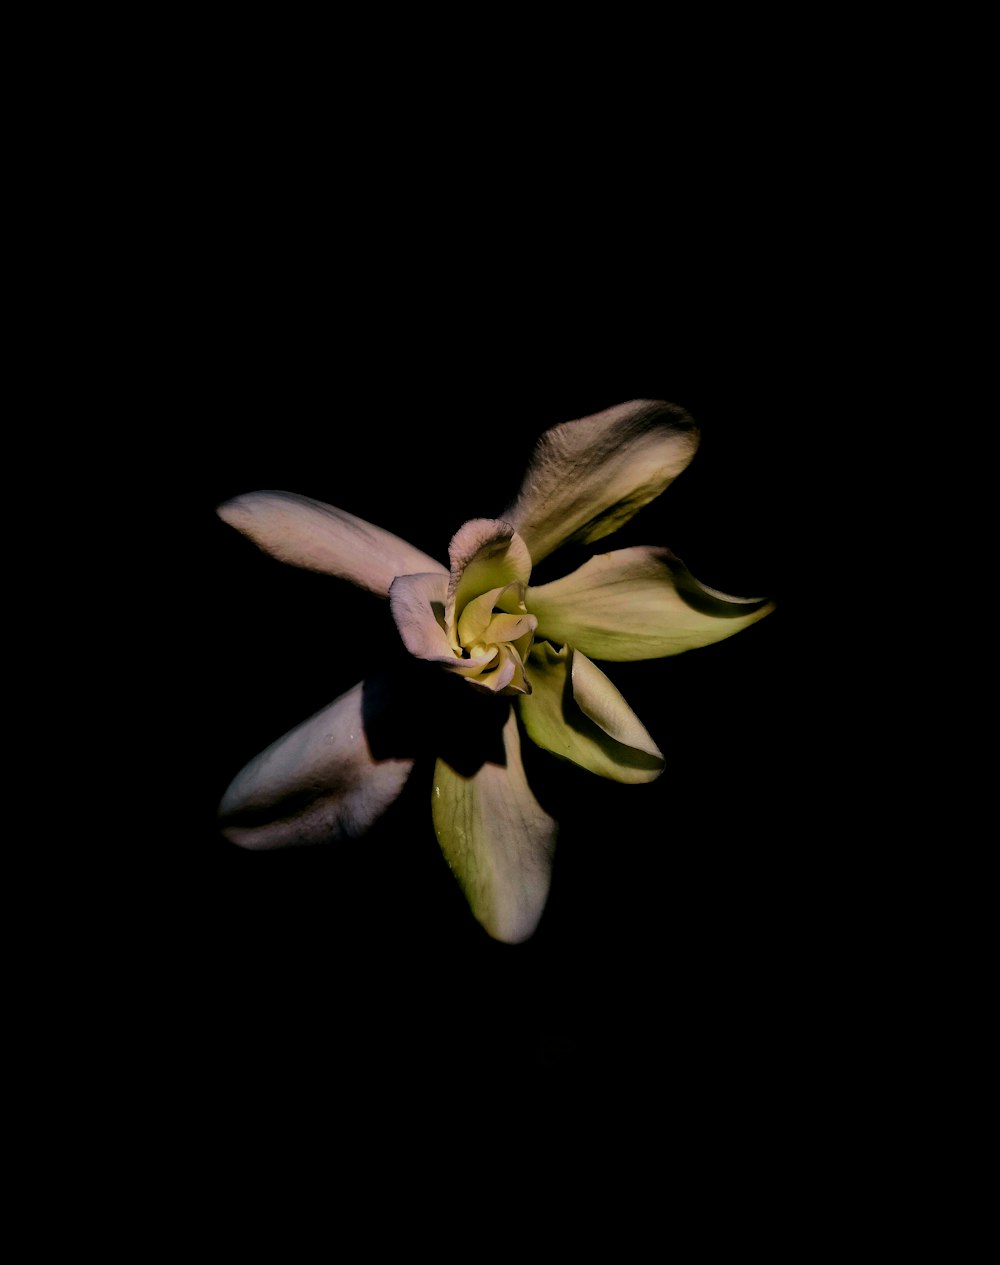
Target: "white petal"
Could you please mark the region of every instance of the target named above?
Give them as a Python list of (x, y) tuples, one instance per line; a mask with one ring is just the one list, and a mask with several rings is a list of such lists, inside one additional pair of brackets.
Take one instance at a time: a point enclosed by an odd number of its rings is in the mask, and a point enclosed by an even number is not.
[(390, 609), (406, 648), (415, 657), (438, 664), (462, 675), (472, 675), (498, 657), (496, 650), (466, 658), (457, 655), (452, 648), (444, 628), (443, 615), (449, 577), (443, 574), (416, 574), (396, 577), (389, 590)]
[(623, 783), (647, 783), (658, 777), (663, 769), (663, 759), (658, 747), (610, 679), (578, 650), (565, 646), (558, 652), (545, 641), (533, 647), (528, 666), (533, 693), (519, 701), (520, 716), (530, 738), (544, 749), (578, 764), (592, 772)]
[(439, 563), (400, 538), (353, 515), (313, 499), (293, 493), (267, 490), (244, 494), (222, 504), (217, 511), (226, 522), (251, 539), (257, 546), (285, 563), (346, 579), (384, 598), (396, 575), (446, 571)]
[(466, 522), (455, 535), (449, 545), (450, 575), (445, 612), (445, 623), (451, 643), (456, 650), (459, 646), (457, 625), (467, 603), (491, 590), (516, 583), (527, 584), (531, 570), (531, 559), (523, 541), (510, 524), (500, 520), (477, 519)]
[(442, 759), (437, 761), (432, 796), (433, 819), (439, 843), (468, 900), (475, 916), (493, 938), (515, 944), (528, 938), (537, 927), (548, 895), (557, 824), (541, 807), (528, 786), (520, 756), (520, 743), (515, 714), (511, 711), (503, 730), (504, 763), (486, 761), (470, 776), (463, 776)]
[(639, 509), (660, 494), (689, 463), (698, 445), (698, 430), (686, 411), (662, 401), (638, 400), (616, 406), (594, 415), (557, 425), (540, 437), (517, 499), (503, 515), (523, 538), (535, 564), (566, 541), (592, 542), (622, 527)]
[(700, 584), (668, 549), (637, 547), (594, 556), (571, 574), (549, 584), (527, 590), (527, 608), (538, 617), (537, 637), (572, 645), (595, 659), (626, 661), (670, 656), (727, 638), (765, 617), (774, 609), (774, 602), (764, 598), (742, 598), (727, 596)]
[(265, 849), (354, 838), (363, 835), (400, 794), (414, 763), (403, 758), (376, 758), (371, 749), (371, 733), (388, 701), (384, 686), (376, 680), (359, 684), (277, 741), (251, 761), (235, 778), (223, 798), (219, 811), (223, 832), (232, 842), (249, 849)]

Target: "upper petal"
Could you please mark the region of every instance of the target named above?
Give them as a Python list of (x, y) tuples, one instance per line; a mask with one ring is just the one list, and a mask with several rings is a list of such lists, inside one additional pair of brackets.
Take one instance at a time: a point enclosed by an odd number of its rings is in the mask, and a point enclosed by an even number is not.
[(467, 603), (493, 589), (506, 587), (515, 583), (526, 584), (530, 577), (532, 561), (525, 543), (510, 524), (502, 520), (477, 519), (468, 521), (456, 533), (449, 544), (450, 572), (445, 611), (445, 623), (450, 642), (456, 650), (459, 646), (457, 625)]
[(532, 648), (529, 664), (533, 693), (519, 701), (520, 715), (529, 736), (536, 744), (601, 776), (625, 783), (648, 783), (659, 776), (665, 765), (660, 751), (623, 696), (605, 674), (578, 650), (564, 645), (559, 652), (545, 641)]
[(234, 843), (253, 850), (354, 838), (363, 834), (400, 794), (413, 766), (412, 758), (376, 758), (371, 749), (371, 731), (389, 701), (381, 681), (359, 684), (256, 756), (232, 781), (218, 809), (223, 833)]
[(503, 515), (523, 537), (535, 565), (562, 543), (572, 540), (585, 543), (597, 540), (624, 525), (639, 509), (661, 493), (690, 462), (698, 445), (698, 430), (689, 415), (680, 407), (660, 401), (640, 400), (625, 403), (585, 418), (560, 424), (545, 432), (539, 440), (517, 499)]
[(496, 761), (485, 760), (476, 771), (464, 776), (443, 758), (437, 761), (432, 796), (432, 814), (439, 843), (468, 900), (474, 915), (494, 939), (514, 943), (527, 939), (537, 927), (548, 895), (557, 824), (542, 808), (529, 788), (522, 763), (516, 718), (512, 709), (503, 728), (503, 748)]
[(709, 644), (731, 636), (766, 616), (775, 608), (773, 600), (726, 596), (699, 583), (680, 560), (666, 548), (636, 547), (594, 556), (571, 574), (549, 584), (529, 589), (525, 599), (529, 610), (538, 617), (537, 637), (573, 645), (592, 658), (621, 661), (664, 657)]
[(446, 573), (442, 565), (400, 538), (349, 513), (303, 495), (282, 491), (266, 490), (243, 494), (221, 505), (217, 512), (226, 522), (254, 541), (260, 548), (286, 563), (346, 579), (384, 598), (396, 575), (432, 572)]

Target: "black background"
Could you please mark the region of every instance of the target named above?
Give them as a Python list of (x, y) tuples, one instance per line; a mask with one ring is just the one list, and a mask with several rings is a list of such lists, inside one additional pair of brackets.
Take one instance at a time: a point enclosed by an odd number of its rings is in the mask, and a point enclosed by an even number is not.
[[(74, 1004), (52, 1049), (54, 1079), (104, 1108), (81, 1053), (91, 1050), (149, 1141), (148, 1104), (179, 1111), (182, 1145), (167, 1147), (171, 1196), (198, 1161), (219, 1176), (218, 1141), (253, 1142), (266, 1123), (302, 1125), (314, 1146), (249, 1149), (233, 1171), (251, 1198), (317, 1147), (339, 1165), (339, 1123), (374, 1121), (387, 1103), (459, 1108), (464, 1125), (445, 1177), (509, 1137), (548, 1164), (557, 1140), (587, 1136), (597, 1102), (654, 1141), (719, 1210), (763, 1168), (773, 1226), (785, 1223), (789, 1180), (807, 1194), (830, 1135), (863, 1126), (864, 1143), (849, 1143), (849, 1183), (899, 1079), (876, 1045), (926, 977), (897, 915), (933, 922), (936, 902), (906, 901), (911, 836), (899, 805), (922, 800), (914, 763), (904, 765), (898, 793), (864, 799), (895, 759), (886, 684), (901, 643), (874, 630), (881, 607), (858, 591), (897, 572), (872, 563), (859, 493), (871, 449), (888, 438), (894, 460), (878, 497), (899, 484), (911, 418), (896, 398), (907, 375), (900, 351), (899, 294), (914, 326), (931, 325), (923, 240), (906, 235), (925, 200), (925, 129), (914, 131), (917, 180), (889, 199), (908, 108), (871, 58), (884, 115), (871, 114), (831, 29), (794, 32), (794, 55), (755, 12), (740, 29), (713, 30), (700, 59), (675, 38), (629, 26), (621, 46), (581, 56), (562, 20), (548, 48), (518, 22), (455, 58), (450, 18), (427, 57), (398, 25), (367, 41), (264, 30), (259, 54), (245, 31), (178, 28), (120, 58), (111, 77), (83, 58), (90, 109), (59, 108), (67, 157), (41, 146), (37, 162), (59, 180), (44, 248), (59, 275), (34, 287), (40, 309), (71, 344), (38, 377), (69, 389), (66, 436), (37, 427), (78, 499), (55, 519), (85, 562), (71, 616), (111, 651), (107, 672), (88, 639), (58, 638), (93, 693), (81, 726), (98, 768), (70, 809), (69, 866), (42, 850), (74, 912), (54, 939)], [(650, 787), (616, 787), (524, 747), (533, 790), (562, 822), (550, 902), (535, 937), (521, 947), (492, 943), (474, 921), (433, 839), (427, 790), (415, 782), (367, 838), (345, 846), (247, 855), (217, 836), (215, 809), (232, 776), (259, 750), (399, 652), (387, 607), (342, 583), (275, 564), (215, 517), (220, 500), (259, 487), (289, 488), (345, 508), (440, 556), (465, 518), (497, 514), (514, 493), (536, 437), (549, 426), (639, 396), (676, 401), (701, 423), (703, 444), (688, 471), (607, 546), (665, 543), (707, 584), (735, 594), (774, 594), (777, 613), (725, 643), (671, 659), (608, 670), (667, 757), (665, 775)], [(580, 1133), (563, 1135), (549, 1113), (505, 1115), (506, 1088), (568, 1098)], [(95, 865), (88, 825), (107, 804), (126, 835), (125, 851)], [(108, 679), (123, 680), (135, 712), (101, 741)], [(108, 552), (118, 604), (109, 636), (90, 561)], [(353, 1171), (364, 1182), (393, 1163), (374, 1127), (375, 1153)], [(910, 472), (921, 493), (939, 476), (937, 444)], [(867, 51), (870, 34), (841, 26), (841, 37)], [(593, 1171), (603, 1175), (621, 1156), (603, 1150)]]

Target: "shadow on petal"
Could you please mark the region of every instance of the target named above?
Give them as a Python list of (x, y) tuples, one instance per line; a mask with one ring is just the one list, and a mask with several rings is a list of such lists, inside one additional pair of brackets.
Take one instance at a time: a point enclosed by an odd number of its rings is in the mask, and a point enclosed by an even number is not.
[(567, 672), (562, 692), (562, 718), (566, 726), (578, 734), (596, 748), (603, 749), (613, 763), (625, 768), (646, 772), (659, 777), (664, 768), (663, 758), (620, 742), (600, 727), (585, 714), (575, 698), (571, 676)]
[(510, 710), (510, 698), (499, 697), (471, 689), (467, 681), (441, 671), (437, 665), (411, 662), (392, 673), (364, 682), (362, 704), (366, 737), (375, 760), (394, 758), (414, 759), (432, 756), (444, 758), (461, 776), (472, 777), (484, 763), (506, 764), (502, 731)]
[(232, 781), (219, 807), (219, 825), (227, 838), (241, 847), (259, 850), (361, 837), (399, 796), (411, 773), (414, 761), (410, 756), (374, 754), (367, 726), (386, 702), (379, 692), (378, 708), (369, 703), (367, 719), (363, 702), (364, 686), (360, 683), (276, 741), (247, 764)]

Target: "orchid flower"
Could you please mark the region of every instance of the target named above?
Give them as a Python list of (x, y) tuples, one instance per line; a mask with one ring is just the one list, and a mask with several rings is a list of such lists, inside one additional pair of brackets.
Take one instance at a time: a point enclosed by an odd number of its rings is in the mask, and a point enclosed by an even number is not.
[[(528, 785), (521, 756), (522, 733), (546, 751), (620, 783), (644, 784), (660, 776), (665, 762), (655, 742), (597, 661), (626, 661), (670, 656), (726, 639), (769, 614), (770, 600), (730, 597), (703, 586), (666, 547), (633, 547), (595, 555), (566, 576), (532, 587), (532, 567), (565, 543), (590, 544), (619, 529), (687, 467), (698, 446), (698, 430), (686, 411), (664, 402), (639, 400), (556, 426), (540, 436), (520, 491), (502, 515), (461, 524), (450, 542), (447, 568), (403, 540), (342, 510), (294, 493), (261, 490), (238, 496), (218, 508), (223, 519), (281, 561), (345, 579), (386, 600), (408, 653), (463, 682), (464, 725), (496, 733), (495, 747), (467, 762), (440, 751), (430, 789), (432, 819), (440, 846), (478, 921), (490, 936), (513, 944), (529, 938), (538, 925), (548, 895), (557, 825)], [(365, 833), (399, 796), (413, 771), (414, 759), (373, 749), (371, 726), (388, 701), (378, 681), (360, 683), (258, 755), (236, 776), (219, 807), (223, 833), (236, 844), (255, 849), (355, 838)]]

